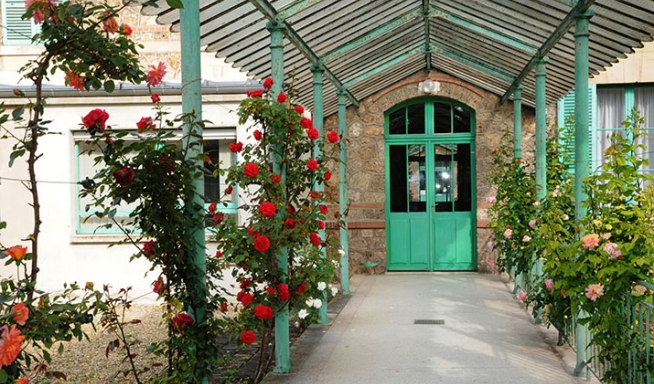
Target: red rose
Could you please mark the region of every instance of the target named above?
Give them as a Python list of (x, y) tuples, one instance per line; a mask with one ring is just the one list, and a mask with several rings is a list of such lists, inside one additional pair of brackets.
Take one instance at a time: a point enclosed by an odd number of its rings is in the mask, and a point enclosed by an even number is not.
[(306, 166), (308, 170), (312, 172), (316, 171), (318, 167), (318, 162), (314, 159), (312, 159), (308, 161)]
[(269, 249), (270, 245), (269, 239), (266, 236), (263, 235), (255, 237), (254, 241), (254, 245), (255, 249), (259, 252), (264, 252)]
[(312, 232), (310, 236), (310, 242), (315, 246), (319, 246), (322, 244), (322, 240), (318, 234), (314, 232)]
[(245, 292), (247, 293), (244, 293), (241, 299), (241, 302), (244, 307), (251, 303), (254, 299), (251, 293)]
[(250, 331), (245, 331), (241, 333), (241, 337), (240, 337), (242, 342), (247, 345), (252, 344), (256, 339), (254, 332)]
[(308, 129), (307, 134), (310, 140), (314, 140), (318, 139), (319, 135), (319, 134), (318, 130), (312, 127)]
[(180, 313), (178, 314), (172, 318), (172, 322), (176, 327), (179, 331), (183, 331), (186, 327), (192, 325), (194, 322), (193, 318), (189, 315), (185, 313)]
[[(267, 287), (266, 290), (268, 294), (273, 295), (276, 293), (274, 288), (272, 287)], [(256, 308), (255, 309), (256, 311)]]
[(270, 177), (271, 182), (274, 184), (279, 184), (281, 181), (281, 176), (278, 174), (272, 174)]
[(330, 143), (334, 143), (338, 142), (339, 138), (339, 137), (338, 133), (334, 131), (330, 131), (327, 135), (327, 138)]
[(143, 253), (146, 257), (150, 258), (151, 256), (155, 254), (156, 243), (152, 240), (148, 241), (143, 244)]
[(284, 283), (280, 283), (277, 287), (278, 295), (279, 299), (283, 301), (285, 301), (289, 299), (290, 298), (290, 294), (287, 285)]
[(268, 320), (272, 318), (273, 316), (273, 311), (271, 307), (264, 305), (256, 305), (254, 309), (254, 316), (263, 320)]
[(325, 228), (325, 222), (321, 220), (317, 220), (318, 226), (320, 230), (326, 229)]
[(325, 181), (329, 181), (330, 180), (332, 175), (331, 171), (326, 171), (324, 175), (324, 179)]
[(241, 281), (240, 285), (239, 285), (241, 289), (245, 289), (251, 285), (252, 284), (252, 280), (250, 279), (246, 279), (242, 281)]
[(104, 110), (98, 109), (94, 109), (87, 114), (83, 119), (83, 125), (87, 128), (89, 132), (92, 136), (98, 131), (104, 131), (106, 127), (106, 122), (109, 118), (109, 114)]
[(153, 93), (151, 96), (151, 99), (153, 103), (161, 102), (160, 101), (160, 97), (157, 93)]
[(274, 84), (273, 80), (269, 77), (265, 79), (263, 83), (263, 87), (268, 90), (270, 90), (271, 89), (273, 84)]
[(156, 128), (156, 124), (154, 124), (152, 117), (142, 117), (136, 124), (138, 133), (141, 133), (147, 130), (155, 130)]
[(216, 258), (221, 258), (222, 256), (222, 252), (219, 250), (217, 250), (216, 253)]
[(215, 213), (217, 208), (217, 203), (215, 202), (213, 202), (209, 205), (208, 210), (211, 214)]
[(255, 90), (251, 92), (249, 92), (247, 93), (248, 97), (254, 98), (258, 98), (264, 95), (262, 90)]
[(223, 312), (227, 312), (228, 308), (228, 306), (227, 302), (222, 302), (220, 305), (220, 310)]
[(304, 109), (303, 107), (298, 105), (299, 106), (295, 106), (294, 109), (298, 114), (302, 115), (304, 113)]
[(322, 205), (318, 206), (318, 207), (321, 213), (326, 214), (328, 213), (328, 208), (326, 206)]
[(294, 214), (296, 211), (294, 207), (290, 205), (287, 208), (287, 212), (290, 214)]
[(124, 187), (129, 185), (133, 181), (135, 177), (135, 173), (133, 169), (127, 166), (123, 166), (121, 169), (117, 169), (114, 173), (114, 178), (118, 184)]
[(126, 36), (130, 36), (133, 32), (132, 28), (128, 25), (127, 24), (123, 24), (121, 27), (121, 33)]
[(316, 199), (317, 199), (321, 197), (321, 193), (318, 191), (311, 191), (310, 194), (311, 198)]
[(261, 131), (257, 130), (256, 129), (253, 133), (253, 137), (258, 141), (261, 140), (262, 136), (262, 135)]
[(297, 223), (294, 219), (288, 218), (287, 217), (284, 224), (285, 228), (289, 229), (293, 229), (296, 228), (297, 224)]
[(305, 117), (302, 117), (300, 124), (302, 128), (307, 129), (312, 128), (313, 126), (312, 120)]
[(279, 103), (283, 103), (287, 100), (287, 96), (283, 93), (285, 92), (280, 92), (277, 98), (277, 102)]
[(258, 236), (258, 231), (253, 230), (252, 226), (249, 226), (248, 229), (248, 235), (252, 237), (254, 237)]
[(216, 226), (223, 222), (224, 218), (224, 217), (223, 213), (219, 212), (212, 216), (213, 221), (213, 225)]
[(306, 281), (302, 281), (302, 283), (296, 288), (296, 292), (298, 293), (302, 293), (306, 291), (307, 287), (307, 285)]
[(259, 210), (261, 214), (265, 217), (272, 217), (276, 215), (276, 208), (274, 204), (270, 202), (264, 202), (259, 206)]
[(159, 277), (158, 280), (155, 281), (153, 287), (153, 292), (157, 293), (160, 297), (165, 291), (165, 285), (162, 277)]
[(225, 194), (227, 195), (231, 195), (233, 191), (233, 187), (230, 186), (225, 189)]
[(253, 178), (257, 176), (259, 172), (258, 166), (254, 163), (247, 163), (244, 168), (244, 174), (249, 177)]
[(229, 144), (230, 151), (234, 153), (238, 153), (238, 152), (242, 151), (243, 147), (243, 143), (241, 142), (237, 142), (235, 143), (233, 142)]

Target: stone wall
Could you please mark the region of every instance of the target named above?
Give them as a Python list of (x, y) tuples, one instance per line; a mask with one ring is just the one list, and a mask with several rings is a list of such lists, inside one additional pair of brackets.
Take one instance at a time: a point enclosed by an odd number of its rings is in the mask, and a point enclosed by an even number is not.
[[(360, 102), (359, 108), (347, 107), (347, 178), (349, 193), (349, 244), (351, 273), (381, 273), (385, 271), (386, 259), (386, 247), (385, 210), (386, 198), (385, 181), (387, 176), (385, 170), (384, 112), (403, 101), (426, 96), (418, 90), (418, 83), (428, 78), (440, 83), (440, 91), (435, 96), (459, 101), (474, 109), (476, 114), (476, 155), (477, 229), (478, 271), (489, 272), (489, 260), (498, 257), (485, 247), (491, 235), (488, 222), (486, 197), (496, 193), (485, 176), (490, 169), (492, 149), (499, 145), (502, 134), (513, 127), (513, 105), (510, 101), (500, 106), (498, 96), (482, 90), (446, 74), (434, 71), (429, 77), (422, 73), (418, 73)], [(523, 107), (523, 150), (525, 159), (533, 158), (535, 129), (533, 108)], [(338, 130), (337, 115), (331, 115), (325, 119), (325, 131)], [(337, 166), (331, 166), (334, 173), (331, 183), (332, 188), (337, 188), (339, 178)], [(360, 264), (368, 260), (380, 263), (373, 270)]]

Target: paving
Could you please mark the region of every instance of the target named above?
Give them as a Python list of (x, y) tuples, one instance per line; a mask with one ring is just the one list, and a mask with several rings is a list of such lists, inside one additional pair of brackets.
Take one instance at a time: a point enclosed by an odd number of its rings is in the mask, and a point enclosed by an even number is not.
[[(331, 384), (436, 383), (458, 384), (469, 383), (503, 383), (548, 384), (588, 383), (587, 379), (573, 376), (575, 355), (568, 345), (557, 346), (557, 331), (535, 323), (511, 291), (512, 285), (499, 275), (455, 272), (447, 273), (388, 273), (384, 275), (355, 275), (351, 281), (351, 296), (338, 296), (330, 305), (330, 324), (310, 326), (291, 348), (292, 372), (285, 374), (269, 374), (263, 382), (268, 384), (313, 383)], [(591, 383), (599, 383), (593, 377)]]

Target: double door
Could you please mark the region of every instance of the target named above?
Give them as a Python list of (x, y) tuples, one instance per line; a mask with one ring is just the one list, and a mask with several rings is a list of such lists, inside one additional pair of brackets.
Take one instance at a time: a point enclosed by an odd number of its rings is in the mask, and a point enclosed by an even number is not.
[(415, 270), (422, 271), (455, 270), (476, 270), (476, 217), (474, 208), (474, 144), (471, 140), (441, 139), (419, 141), (411, 143), (387, 143), (386, 150), (388, 160), (387, 181), (387, 270)]

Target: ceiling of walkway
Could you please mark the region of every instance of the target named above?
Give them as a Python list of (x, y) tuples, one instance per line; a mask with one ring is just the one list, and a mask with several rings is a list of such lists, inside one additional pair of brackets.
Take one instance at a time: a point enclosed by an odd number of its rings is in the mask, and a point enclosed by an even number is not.
[[(347, 89), (349, 104), (353, 104), (417, 72), (441, 71), (500, 96), (503, 101), (511, 97), (514, 87), (521, 82), (523, 86), (523, 104), (535, 105), (535, 89), (534, 67), (539, 56), (547, 55), (547, 102), (554, 102), (574, 87), (575, 66), (574, 13), (589, 10), (594, 14), (590, 20), (590, 44), (589, 67), (591, 76), (642, 46), (642, 42), (654, 40), (654, 0), (319, 0), (200, 0), (201, 45), (258, 80), (271, 74), (270, 35), (266, 27), (267, 22), (277, 22), (286, 25), (284, 56), (285, 78), (293, 76), (295, 88), (300, 91), (298, 103), (311, 108), (313, 99), (311, 64), (325, 67), (324, 108), (326, 116), (337, 110), (336, 89)], [(179, 11), (168, 6), (165, 0), (157, 0), (158, 7), (143, 7), (142, 14), (156, 15), (158, 24), (171, 25), (173, 31), (180, 32)]]

